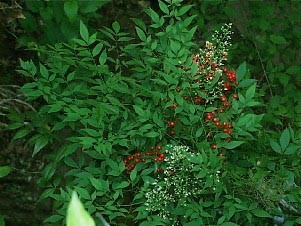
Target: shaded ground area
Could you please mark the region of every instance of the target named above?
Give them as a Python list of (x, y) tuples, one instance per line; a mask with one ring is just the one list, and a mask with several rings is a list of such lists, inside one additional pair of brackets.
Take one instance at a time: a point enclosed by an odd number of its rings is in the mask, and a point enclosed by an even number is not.
[(39, 177), (39, 173), (44, 164), (40, 159), (32, 159), (31, 154), (31, 150), (28, 149), (21, 144), (14, 142), (7, 143), (3, 138), (9, 139), (4, 132), (2, 136), (0, 148), (0, 165), (8, 165), (14, 168), (9, 176), (1, 179), (0, 188), (0, 214), (4, 216), (6, 224), (6, 226), (39, 226), (48, 214), (51, 206), (49, 203), (39, 203), (38, 200), (41, 190), (37, 185), (37, 181)]

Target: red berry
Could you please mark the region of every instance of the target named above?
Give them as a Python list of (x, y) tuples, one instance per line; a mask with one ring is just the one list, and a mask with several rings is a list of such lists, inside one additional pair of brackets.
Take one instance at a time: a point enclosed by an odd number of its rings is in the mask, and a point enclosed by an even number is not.
[(222, 104), (226, 107), (229, 107), (230, 105), (230, 103), (229, 102), (225, 102)]
[(177, 108), (179, 106), (176, 104), (174, 104), (170, 107), (173, 109)]
[(230, 83), (231, 82), (225, 82), (224, 85), (224, 90), (227, 90), (225, 91), (230, 90), (231, 90), (232, 86)]
[(123, 160), (124, 164), (127, 164), (128, 160), (126, 159)]
[(223, 126), (226, 127), (227, 127), (228, 123), (227, 122), (223, 122)]
[(169, 125), (170, 127), (174, 127), (175, 125), (175, 123), (174, 122), (170, 122)]
[(227, 101), (227, 99), (224, 95), (223, 97), (222, 95), (221, 100), (223, 102)]
[(135, 160), (136, 163), (140, 162), (140, 160), (141, 159), (137, 158)]
[(223, 70), (223, 74), (224, 72), (226, 74), (228, 71), (227, 67), (226, 69), (225, 67)]
[(163, 150), (162, 149), (162, 146), (158, 146), (157, 149), (159, 151)]
[(140, 154), (142, 153), (138, 152), (134, 154), (136, 155), (134, 156), (140, 157), (142, 155)]
[(206, 116), (207, 121), (208, 120), (212, 120), (213, 116), (212, 113), (207, 113)]
[(233, 94), (233, 98), (236, 99), (238, 99), (238, 97), (239, 99), (238, 94)]
[(170, 133), (171, 136), (174, 136), (175, 135), (175, 131), (173, 130), (171, 130)]
[(219, 157), (223, 157), (223, 153), (219, 153)]
[(179, 86), (177, 89), (177, 92), (180, 92), (181, 90), (181, 88)]
[(151, 146), (151, 150), (154, 150), (155, 148), (155, 146)]
[(163, 159), (165, 158), (165, 155), (166, 154), (162, 153), (158, 156)]
[(220, 122), (215, 122), (216, 127), (220, 127)]
[(188, 96), (184, 96), (184, 100), (188, 100)]
[(219, 111), (220, 113), (224, 113), (224, 109), (220, 109)]
[(163, 171), (163, 169), (162, 168), (158, 168), (157, 171), (157, 172), (162, 173)]
[(157, 156), (155, 159), (154, 157), (154, 161), (157, 162), (158, 160)]
[(213, 118), (213, 122), (218, 122), (220, 120), (217, 118)]
[(217, 145), (215, 144), (210, 147), (213, 149), (217, 149)]
[(146, 162), (146, 159), (144, 158), (143, 157), (141, 161), (143, 162)]

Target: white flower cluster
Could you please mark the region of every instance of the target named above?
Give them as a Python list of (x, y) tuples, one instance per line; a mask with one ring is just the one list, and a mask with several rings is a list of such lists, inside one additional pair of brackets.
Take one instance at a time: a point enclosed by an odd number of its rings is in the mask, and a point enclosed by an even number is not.
[[(192, 153), (187, 146), (174, 146), (168, 145), (166, 151), (166, 156), (165, 160), (166, 166), (163, 175), (159, 176), (158, 177), (153, 185), (145, 195), (146, 199), (146, 204), (147, 210), (151, 212), (156, 212), (160, 216), (166, 219), (175, 220), (170, 218), (170, 214), (168, 210), (171, 206), (171, 208), (179, 206), (186, 206), (188, 202), (196, 198), (202, 194), (202, 189), (205, 183), (205, 178), (198, 178), (197, 174), (200, 173), (195, 169), (196, 165), (190, 161), (190, 159), (197, 156), (197, 154)], [(218, 177), (218, 173), (209, 176)], [(214, 190), (214, 186), (212, 189)]]

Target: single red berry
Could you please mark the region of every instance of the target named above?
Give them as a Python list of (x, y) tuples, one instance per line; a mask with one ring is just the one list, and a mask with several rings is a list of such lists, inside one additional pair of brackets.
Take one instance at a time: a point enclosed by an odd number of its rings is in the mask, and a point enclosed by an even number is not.
[(153, 161), (158, 162), (158, 158), (157, 157), (153, 159), (155, 160)]
[(188, 96), (184, 96), (184, 100), (188, 100)]
[(155, 146), (151, 146), (151, 150), (154, 150), (155, 148)]
[(230, 124), (228, 124), (228, 128), (231, 129), (234, 127)]
[(157, 150), (160, 151), (162, 150), (162, 146), (157, 146)]
[(213, 116), (212, 113), (207, 113), (206, 116), (207, 121), (208, 120), (212, 120)]
[(217, 118), (213, 118), (213, 122), (218, 122), (220, 120)]
[(227, 68), (223, 68), (223, 73), (225, 73), (225, 75), (228, 71), (228, 69)]
[(238, 97), (239, 99), (238, 94), (233, 94), (233, 98), (236, 99), (238, 99)]
[(173, 130), (171, 130), (170, 133), (171, 136), (174, 136), (175, 135), (175, 131)]
[(219, 157), (223, 157), (223, 153), (219, 153)]
[(216, 127), (220, 127), (220, 122), (215, 122)]
[(126, 159), (123, 160), (123, 161), (125, 165), (127, 164), (128, 160)]
[(221, 113), (224, 113), (224, 109), (219, 109), (220, 114)]
[(136, 163), (140, 162), (140, 160), (141, 159), (137, 158), (135, 160)]
[(175, 125), (175, 123), (174, 122), (170, 122), (169, 125), (170, 127), (174, 127)]
[(229, 107), (230, 105), (230, 103), (229, 102), (225, 102), (222, 104), (226, 107)]
[(177, 92), (180, 92), (181, 90), (181, 88), (179, 86), (177, 89)]
[(143, 162), (146, 162), (146, 159), (144, 158), (143, 157), (141, 161)]
[(228, 123), (227, 122), (223, 122), (223, 126), (226, 127), (228, 126)]
[(195, 98), (195, 104), (200, 104), (202, 102), (201, 98)]
[(222, 95), (221, 100), (223, 102), (227, 101), (227, 99), (224, 95), (223, 97)]
[(138, 152), (134, 154), (136, 155), (134, 156), (140, 157), (142, 155), (140, 154), (142, 153)]
[(217, 145), (215, 144), (210, 147), (213, 149), (217, 149)]
[(162, 153), (158, 156), (163, 159), (165, 158), (165, 155), (166, 154)]

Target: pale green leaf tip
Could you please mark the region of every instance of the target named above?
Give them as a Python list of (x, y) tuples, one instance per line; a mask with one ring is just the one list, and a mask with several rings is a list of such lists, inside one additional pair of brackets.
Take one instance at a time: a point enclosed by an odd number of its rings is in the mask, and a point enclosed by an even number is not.
[(83, 205), (79, 199), (77, 193), (74, 191), (73, 191), (71, 200), (68, 207), (67, 214), (67, 218), (66, 220), (67, 226), (95, 226), (95, 222), (94, 221), (87, 211), (85, 209)]

